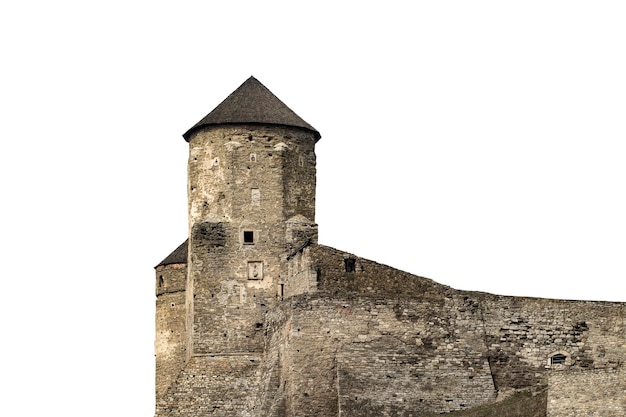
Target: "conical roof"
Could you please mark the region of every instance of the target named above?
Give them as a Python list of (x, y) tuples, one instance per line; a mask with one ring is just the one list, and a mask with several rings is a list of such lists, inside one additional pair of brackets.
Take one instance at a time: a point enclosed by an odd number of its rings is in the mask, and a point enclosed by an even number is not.
[(158, 264), (155, 268), (166, 265), (175, 264), (187, 264), (188, 246), (188, 238), (178, 247), (162, 261)]
[(183, 136), (188, 142), (190, 136), (195, 130), (204, 126), (224, 124), (237, 124), (242, 123), (265, 124), (289, 126), (307, 129), (315, 134), (317, 141), (321, 136), (319, 132), (301, 118), (281, 101), (266, 87), (253, 77), (250, 77), (237, 89), (212, 111), (184, 134)]

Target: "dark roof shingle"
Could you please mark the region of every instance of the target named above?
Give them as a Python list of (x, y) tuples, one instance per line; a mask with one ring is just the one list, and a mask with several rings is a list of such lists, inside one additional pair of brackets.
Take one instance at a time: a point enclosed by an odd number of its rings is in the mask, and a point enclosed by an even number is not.
[(317, 141), (321, 136), (318, 131), (302, 119), (254, 77), (250, 77), (213, 110), (185, 133), (182, 135), (188, 142), (192, 133), (203, 126), (241, 123), (245, 124), (251, 123), (289, 126), (306, 129), (314, 133)]
[(155, 267), (174, 264), (187, 264), (188, 246), (188, 238), (177, 248)]

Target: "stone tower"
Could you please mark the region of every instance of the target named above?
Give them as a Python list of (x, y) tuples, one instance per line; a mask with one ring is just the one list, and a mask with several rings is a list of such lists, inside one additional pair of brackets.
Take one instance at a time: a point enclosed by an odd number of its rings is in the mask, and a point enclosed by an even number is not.
[(285, 260), (293, 249), (307, 243), (316, 243), (315, 206), (315, 144), (321, 135), (291, 110), (255, 78), (250, 77), (217, 107), (182, 136), (189, 142), (188, 192), (189, 244), (186, 301), (187, 354), (227, 354), (259, 352), (263, 350), (263, 318), (266, 312), (287, 294), (293, 293), (302, 285), (288, 280)]

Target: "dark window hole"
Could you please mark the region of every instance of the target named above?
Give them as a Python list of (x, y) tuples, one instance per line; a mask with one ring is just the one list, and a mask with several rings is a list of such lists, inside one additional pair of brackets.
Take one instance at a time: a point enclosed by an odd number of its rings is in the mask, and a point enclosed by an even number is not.
[(355, 272), (356, 260), (357, 259), (351, 258), (346, 258), (345, 260), (344, 258), (345, 270), (347, 272)]

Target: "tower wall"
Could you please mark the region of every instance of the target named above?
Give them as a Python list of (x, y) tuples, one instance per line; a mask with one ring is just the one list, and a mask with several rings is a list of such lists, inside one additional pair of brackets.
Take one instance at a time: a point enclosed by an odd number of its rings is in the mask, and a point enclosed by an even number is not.
[(299, 214), (313, 221), (314, 212), (315, 176), (314, 134), (304, 129), (265, 125), (221, 125), (205, 127), (195, 132), (189, 139), (190, 146), (188, 176), (190, 254), (189, 259), (189, 287), (194, 289), (187, 294), (188, 326), (193, 329), (190, 340), (193, 346), (193, 354), (212, 354), (242, 352), (260, 352), (263, 347), (263, 319), (265, 312), (280, 300), (285, 291), (287, 268), (284, 261), (290, 244), (286, 231), (286, 220)]
[(169, 265), (161, 265), (156, 268), (156, 313), (155, 328), (156, 332), (155, 339), (155, 365), (156, 369), (155, 387), (157, 400), (163, 397), (185, 365), (185, 361), (187, 349), (187, 336), (185, 326), (186, 311), (185, 306), (185, 286), (187, 271), (186, 264), (173, 264)]

